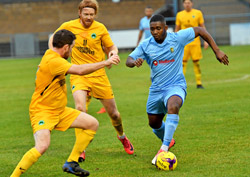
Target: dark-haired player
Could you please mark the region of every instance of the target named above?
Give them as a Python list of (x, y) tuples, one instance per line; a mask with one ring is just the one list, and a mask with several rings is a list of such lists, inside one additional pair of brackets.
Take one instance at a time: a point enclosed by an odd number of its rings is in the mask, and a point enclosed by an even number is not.
[(48, 49), (44, 55), (39, 65), (36, 75), (36, 87), (32, 97), (29, 110), (31, 125), (33, 130), (35, 142), (35, 147), (26, 152), (10, 177), (18, 177), (32, 166), (48, 148), (50, 144), (51, 131), (54, 129), (56, 130), (65, 131), (69, 128), (77, 128), (81, 131), (76, 136), (75, 144), (69, 157), (63, 166), (63, 171), (79, 176), (88, 176), (89, 172), (80, 168), (78, 161), (79, 156), (93, 139), (99, 125), (97, 120), (89, 114), (67, 107), (67, 93), (65, 81), (65, 75), (70, 74), (81, 75), (88, 74), (111, 64), (117, 64), (120, 62), (119, 57), (115, 55), (107, 60), (96, 63), (79, 65), (71, 64), (66, 60), (71, 54), (72, 49), (75, 43), (75, 35), (71, 32), (67, 30), (60, 30), (53, 35), (53, 45), (52, 49)]
[[(186, 95), (186, 82), (183, 74), (182, 65), (182, 61), (185, 45), (189, 43), (195, 39), (195, 37), (200, 36), (209, 43), (219, 61), (225, 65), (229, 64), (228, 58), (218, 47), (208, 32), (204, 28), (200, 27), (189, 28), (175, 33), (166, 32), (168, 27), (167, 26), (164, 17), (161, 15), (154, 15), (150, 21), (150, 28), (152, 36), (140, 43), (138, 47), (128, 56), (126, 64), (129, 67), (140, 67), (145, 59), (151, 69), (152, 82), (149, 93), (147, 104), (147, 111), (149, 122), (149, 124), (156, 136), (162, 140), (162, 146), (152, 161), (152, 164), (155, 164), (155, 161), (158, 154), (163, 151), (168, 151), (175, 131), (179, 121), (179, 111), (184, 102)], [(167, 114), (166, 120), (164, 123), (163, 118)]]

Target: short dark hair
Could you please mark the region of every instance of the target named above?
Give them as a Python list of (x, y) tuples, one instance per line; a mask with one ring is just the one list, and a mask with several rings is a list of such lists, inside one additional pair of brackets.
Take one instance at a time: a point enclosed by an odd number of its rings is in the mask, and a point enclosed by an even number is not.
[[(185, 1), (187, 0), (183, 0), (183, 4)], [(194, 2), (192, 0), (189, 1)]]
[(54, 34), (53, 39), (53, 47), (60, 48), (61, 48), (65, 45), (67, 44), (71, 45), (76, 38), (74, 34), (70, 31), (63, 29), (58, 31)]
[(166, 23), (164, 16), (160, 15), (161, 14), (156, 14), (155, 16), (154, 14), (150, 20), (150, 24), (152, 22), (158, 22), (159, 21), (163, 23)]

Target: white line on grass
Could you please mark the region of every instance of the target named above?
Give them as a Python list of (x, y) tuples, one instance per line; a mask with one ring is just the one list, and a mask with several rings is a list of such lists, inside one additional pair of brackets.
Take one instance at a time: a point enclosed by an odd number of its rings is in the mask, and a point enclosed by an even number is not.
[[(245, 80), (249, 78), (250, 76), (249, 74), (247, 74), (239, 78), (230, 79), (222, 80), (210, 81), (204, 83), (206, 84), (213, 84), (226, 83), (235, 82)], [(193, 83), (187, 82), (189, 83), (187, 84), (195, 84)]]

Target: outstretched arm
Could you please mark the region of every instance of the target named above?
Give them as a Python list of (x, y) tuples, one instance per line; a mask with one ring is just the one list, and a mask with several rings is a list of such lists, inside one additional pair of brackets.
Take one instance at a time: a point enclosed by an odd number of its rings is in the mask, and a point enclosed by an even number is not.
[(208, 43), (211, 47), (216, 56), (216, 57), (219, 62), (225, 64), (223, 65), (228, 65), (229, 63), (228, 57), (227, 56), (224, 52), (220, 50), (210, 34), (206, 31), (207, 30), (201, 27), (193, 27), (195, 33), (195, 37), (200, 36), (207, 42), (208, 42)]
[(135, 66), (139, 67), (143, 64), (144, 60), (141, 58), (139, 58), (135, 60), (129, 56), (128, 57), (126, 62), (126, 66), (132, 68)]
[(118, 55), (114, 55), (112, 56), (108, 59), (107, 60), (96, 63), (91, 63), (87, 64), (77, 65), (73, 64), (69, 69), (67, 72), (67, 74), (69, 74), (84, 75), (89, 74), (93, 72), (106, 66), (108, 66), (112, 64), (118, 65), (120, 61), (120, 60)]

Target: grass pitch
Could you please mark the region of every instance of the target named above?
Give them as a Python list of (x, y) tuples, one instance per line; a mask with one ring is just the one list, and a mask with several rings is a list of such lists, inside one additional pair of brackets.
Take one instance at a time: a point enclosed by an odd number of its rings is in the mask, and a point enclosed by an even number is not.
[[(111, 125), (107, 114), (96, 114), (102, 104), (93, 99), (88, 112), (99, 120), (100, 126), (95, 138), (87, 149), (86, 161), (80, 165), (85, 169), (90, 171), (92, 177), (132, 177), (185, 176), (249, 176), (250, 172), (250, 94), (249, 90), (250, 86), (250, 46), (224, 46), (220, 48), (228, 54), (230, 62), (229, 66), (224, 66), (217, 61), (211, 49), (203, 51), (203, 57), (201, 61), (202, 79), (205, 90), (197, 90), (191, 61), (189, 61), (186, 78), (188, 85), (188, 94), (180, 113), (180, 121), (174, 136), (177, 144), (170, 150), (177, 156), (178, 165), (175, 171), (167, 172), (158, 170), (150, 164), (152, 159), (162, 144), (155, 136), (149, 126), (146, 113), (146, 104), (149, 85), (150, 87), (149, 68), (145, 62), (141, 68), (128, 68), (124, 66), (128, 53), (121, 53), (120, 56), (122, 60), (121, 64), (107, 71), (113, 88), (118, 108), (122, 116), (125, 131), (135, 148), (135, 155), (126, 155), (121, 144), (117, 139), (115, 131)], [(9, 176), (25, 152), (31, 148), (34, 144), (29, 118), (28, 108), (31, 96), (34, 90), (34, 83), (37, 66), (40, 62), (40, 58), (22, 59), (0, 60), (0, 126), (0, 168), (0, 176), (5, 177)], [(29, 177), (64, 177), (72, 175), (62, 172), (62, 167), (70, 152), (74, 143), (74, 129), (65, 132), (53, 131), (51, 138), (51, 145), (48, 151), (22, 176)], [(67, 75), (68, 95), (68, 106), (75, 107), (69, 87), (69, 81)]]

